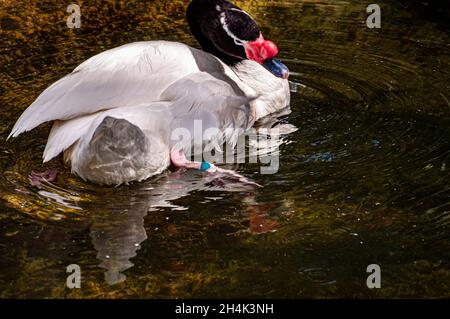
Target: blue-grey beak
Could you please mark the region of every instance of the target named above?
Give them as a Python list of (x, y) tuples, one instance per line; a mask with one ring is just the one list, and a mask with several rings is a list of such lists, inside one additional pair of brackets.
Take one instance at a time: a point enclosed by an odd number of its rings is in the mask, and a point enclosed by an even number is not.
[(289, 70), (286, 65), (285, 65), (279, 60), (275, 58), (270, 58), (272, 59), (266, 59), (263, 63), (264, 67), (267, 69), (277, 77), (281, 78), (286, 79), (289, 77)]

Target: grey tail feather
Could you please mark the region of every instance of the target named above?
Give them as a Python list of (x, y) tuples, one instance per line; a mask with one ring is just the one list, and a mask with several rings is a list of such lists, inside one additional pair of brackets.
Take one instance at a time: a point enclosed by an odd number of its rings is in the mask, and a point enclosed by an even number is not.
[[(113, 117), (107, 116), (97, 128), (89, 144), (91, 152), (97, 156), (102, 157), (102, 162), (115, 161), (119, 158), (126, 158), (130, 155), (136, 155), (146, 153), (148, 150), (148, 139), (139, 127), (136, 126), (124, 119), (118, 119)], [(129, 141), (133, 141), (132, 145)]]

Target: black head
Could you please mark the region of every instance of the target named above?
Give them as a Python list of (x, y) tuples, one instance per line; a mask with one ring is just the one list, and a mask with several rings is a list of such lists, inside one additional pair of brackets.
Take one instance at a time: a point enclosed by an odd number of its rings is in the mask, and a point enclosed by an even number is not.
[(196, 38), (200, 44), (203, 50), (214, 55), (220, 59), (226, 64), (233, 65), (245, 59), (253, 60), (263, 65), (276, 76), (283, 78), (287, 78), (288, 74), (288, 69), (279, 60), (275, 59), (278, 53), (278, 48), (272, 41), (265, 41), (257, 24), (249, 14), (226, 0), (193, 0), (189, 5), (187, 11), (187, 19), (192, 33)]

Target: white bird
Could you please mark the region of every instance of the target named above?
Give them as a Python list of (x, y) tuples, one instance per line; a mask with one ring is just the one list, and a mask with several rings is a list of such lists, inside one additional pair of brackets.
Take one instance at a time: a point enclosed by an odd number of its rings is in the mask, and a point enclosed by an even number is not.
[(225, 141), (233, 143), (237, 136), (225, 134), (226, 129), (247, 129), (258, 119), (287, 107), (290, 99), (287, 68), (277, 59), (278, 49), (273, 43), (264, 39), (254, 20), (245, 12), (225, 0), (193, 0), (187, 9), (187, 18), (192, 32), (204, 50), (199, 50), (180, 43), (163, 41), (152, 41), (131, 43), (100, 53), (81, 64), (75, 70), (46, 89), (25, 111), (18, 120), (8, 138), (15, 137), (46, 122), (54, 121), (43, 156), (46, 163), (64, 151), (64, 157), (71, 165), (72, 172), (84, 179), (98, 184), (117, 185), (134, 181), (142, 181), (162, 172), (172, 164), (181, 167), (194, 168), (212, 172), (221, 170), (210, 164), (189, 162), (183, 153), (191, 149), (193, 140), (175, 143), (171, 136), (175, 129), (184, 128), (192, 133), (195, 120), (202, 120), (202, 129), (217, 128), (219, 133), (209, 137), (209, 141), (219, 145)]

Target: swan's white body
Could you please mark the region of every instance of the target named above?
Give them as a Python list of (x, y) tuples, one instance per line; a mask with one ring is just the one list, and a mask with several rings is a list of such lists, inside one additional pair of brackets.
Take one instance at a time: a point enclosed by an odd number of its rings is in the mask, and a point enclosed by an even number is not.
[[(141, 181), (161, 172), (170, 165), (171, 133), (176, 128), (192, 129), (194, 120), (202, 120), (203, 129), (214, 127), (222, 131), (226, 128), (248, 128), (258, 119), (288, 106), (290, 97), (288, 81), (274, 76), (257, 62), (246, 60), (231, 68), (212, 55), (180, 43), (160, 41), (133, 43), (103, 52), (84, 62), (71, 73), (47, 88), (22, 115), (13, 128), (10, 137), (15, 137), (47, 121), (55, 121), (44, 152), (44, 162), (49, 161), (63, 152), (71, 163), (73, 172), (85, 179), (102, 184), (120, 184), (132, 181)], [(228, 137), (220, 135), (211, 137), (219, 143)]]

